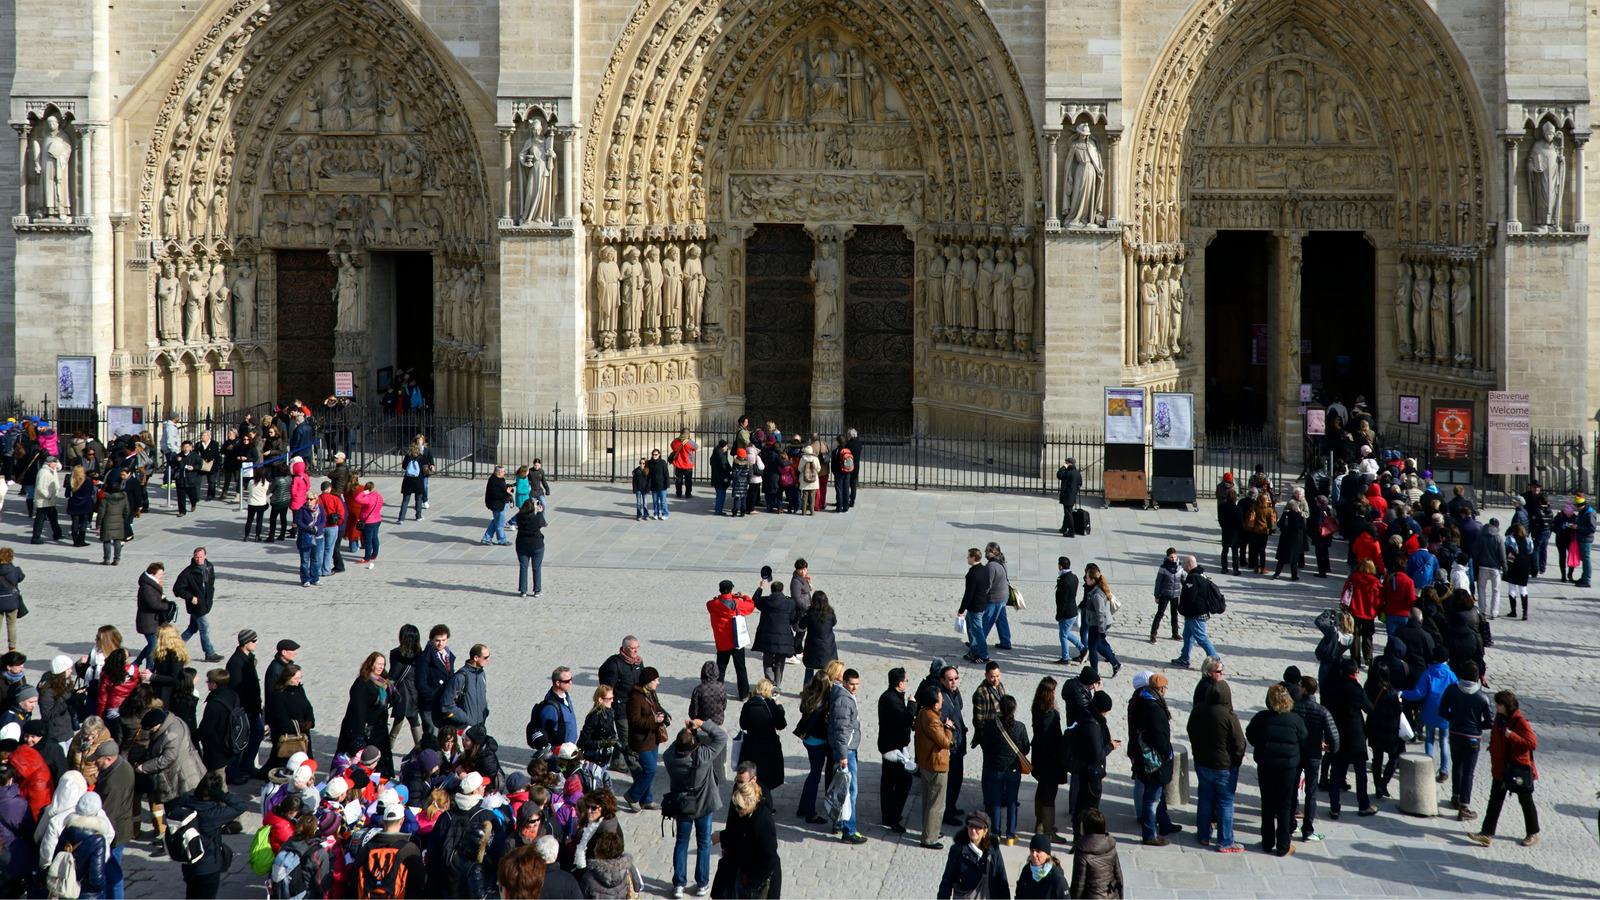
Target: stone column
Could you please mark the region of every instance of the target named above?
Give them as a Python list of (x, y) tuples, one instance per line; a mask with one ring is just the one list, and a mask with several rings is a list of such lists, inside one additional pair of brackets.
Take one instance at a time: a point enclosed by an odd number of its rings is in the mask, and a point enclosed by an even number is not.
[[(829, 225), (805, 227), (816, 243), (813, 267), (818, 283), (813, 290), (820, 303), (831, 302), (833, 306), (830, 333), (814, 330), (811, 400), (812, 429), (824, 432), (837, 431), (843, 427), (843, 371), (845, 246), (853, 232), (852, 228)], [(832, 281), (831, 301), (825, 300), (821, 282), (825, 277)], [(819, 327), (826, 327), (822, 320), (830, 318), (819, 313), (816, 317)], [(824, 261), (829, 252), (833, 266), (828, 266)]]
[(1060, 227), (1057, 206), (1059, 200), (1058, 189), (1058, 148), (1059, 132), (1051, 130), (1045, 133), (1048, 144), (1048, 162), (1045, 228), (1054, 230)]
[(76, 209), (78, 218), (87, 219), (95, 214), (92, 202), (93, 161), (92, 148), (93, 127), (83, 126), (79, 128), (80, 140), (77, 152), (79, 191)]
[(499, 222), (500, 227), (511, 227), (517, 224), (517, 210), (513, 209), (514, 175), (515, 169), (512, 142), (514, 127), (498, 126), (501, 139), (503, 195), (503, 212)]
[(1574, 186), (1574, 201), (1573, 232), (1587, 232), (1588, 228), (1585, 219), (1585, 211), (1586, 175), (1584, 165), (1584, 150), (1587, 139), (1574, 136), (1573, 160), (1571, 182)]
[(1117, 200), (1117, 161), (1121, 132), (1108, 130), (1106, 134), (1106, 150), (1104, 158), (1105, 170), (1104, 208), (1106, 219), (1106, 227), (1111, 228), (1118, 227), (1120, 223)]
[(1300, 355), (1300, 324), (1302, 247), (1303, 231), (1279, 231), (1276, 273), (1276, 300), (1269, 308), (1269, 394), (1274, 400), (1272, 406), (1278, 426), (1282, 451), (1287, 454), (1298, 453), (1303, 425), (1298, 411), (1299, 401), (1298, 388), (1301, 376)]
[(27, 146), (28, 132), (28, 125), (25, 121), (21, 123), (13, 123), (13, 127), (18, 136), (19, 178), (18, 182), (19, 198), (18, 214), (26, 221), (28, 215), (27, 202), (27, 168), (28, 150)]
[(122, 352), (125, 348), (123, 296), (125, 255), (124, 244), (125, 230), (128, 220), (127, 216), (114, 215), (111, 219), (112, 231), (112, 250), (113, 256), (112, 277), (113, 346), (115, 351)]
[(561, 173), (557, 183), (560, 189), (560, 216), (557, 223), (559, 227), (572, 228), (574, 221), (573, 146), (576, 140), (576, 128), (569, 126), (556, 129), (559, 151)]
[(1516, 163), (1518, 140), (1513, 137), (1507, 137), (1504, 143), (1505, 151), (1505, 209), (1504, 213), (1505, 229), (1508, 233), (1515, 233), (1521, 230), (1520, 224), (1517, 220), (1517, 183), (1519, 175)]

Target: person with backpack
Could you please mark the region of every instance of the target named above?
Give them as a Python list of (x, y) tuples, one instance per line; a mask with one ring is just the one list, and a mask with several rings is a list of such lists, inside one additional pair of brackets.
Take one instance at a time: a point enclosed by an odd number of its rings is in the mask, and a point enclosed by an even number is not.
[(424, 883), (421, 850), (408, 834), (402, 833), (401, 829), (407, 819), (404, 805), (383, 804), (381, 811), (381, 829), (370, 834), (355, 853), (354, 896), (358, 898), (405, 898), (422, 896)]
[[(1205, 570), (1199, 565), (1195, 556), (1189, 555), (1183, 559), (1183, 574), (1180, 596), (1175, 605), (1175, 612), (1184, 618), (1183, 643), (1179, 656), (1171, 661), (1171, 665), (1189, 669), (1191, 648), (1197, 644), (1208, 656), (1220, 659), (1220, 655), (1208, 639), (1206, 629), (1210, 616), (1226, 611), (1225, 600), (1216, 585), (1205, 574)], [(1176, 555), (1174, 550), (1169, 559)]]
[(230, 677), (226, 669), (211, 669), (207, 674), (208, 693), (204, 713), (195, 734), (199, 742), (202, 762), (208, 772), (222, 771), (246, 749), (250, 734), (250, 722), (237, 693), (230, 685)]
[(1135, 693), (1128, 706), (1129, 754), (1134, 778), (1134, 804), (1145, 846), (1167, 846), (1171, 841), (1166, 835), (1180, 831), (1181, 827), (1172, 823), (1167, 808), (1164, 787), (1171, 778), (1174, 756), (1171, 741), (1171, 714), (1164, 697), (1169, 680), (1164, 676), (1145, 672), (1134, 678)]
[(221, 774), (213, 773), (203, 778), (196, 787), (168, 804), (167, 811), (172, 828), (164, 851), (181, 865), (188, 898), (216, 898), (222, 877), (231, 866), (233, 851), (222, 840), (223, 827), (240, 817), (248, 808), (245, 800), (228, 792)]
[(441, 727), (447, 725), (458, 732), (486, 722), (489, 711), (487, 704), (487, 678), (484, 668), (490, 657), (490, 650), (484, 644), (475, 644), (470, 648), (468, 661), (454, 674), (439, 696), (439, 708)]
[(1480, 682), (1481, 672), (1476, 662), (1466, 661), (1455, 667), (1459, 681), (1445, 688), (1440, 700), (1439, 715), (1449, 723), (1449, 739), (1452, 762), (1452, 795), (1449, 804), (1441, 804), (1458, 810), (1458, 821), (1467, 821), (1478, 817), (1470, 807), (1475, 769), (1480, 753), (1483, 732), (1494, 725), (1494, 715), (1489, 699)]
[(150, 776), (152, 812), (158, 846), (152, 854), (161, 855), (159, 844), (166, 831), (163, 808), (165, 804), (193, 790), (207, 773), (183, 721), (160, 707), (145, 712), (139, 726), (150, 736), (148, 745), (141, 750), (137, 747), (129, 757), (135, 764), (135, 773)]
[(403, 461), (401, 491), (401, 498), (396, 525), (403, 523), (407, 506), (414, 503), (414, 521), (423, 520), (422, 510), (426, 505), (427, 488), (425, 479), (434, 471), (435, 462), (430, 451), (427, 447), (423, 436), (419, 433), (408, 447)]
[(579, 736), (580, 722), (570, 696), (573, 679), (572, 669), (560, 665), (552, 671), (550, 678), (551, 685), (543, 699), (532, 709), (527, 730), (528, 743), (537, 753), (548, 757), (554, 755), (556, 748), (568, 743), (576, 744)]
[(223, 662), (223, 657), (215, 652), (210, 635), (207, 617), (213, 608), (215, 588), (215, 570), (207, 558), (207, 550), (203, 547), (196, 547), (193, 553), (190, 564), (180, 573), (174, 583), (172, 594), (184, 601), (185, 607), (191, 618), (189, 625), (180, 636), (186, 641), (198, 633), (206, 663)]
[(85, 792), (65, 819), (54, 848), (40, 848), (51, 857), (45, 869), (45, 885), (50, 897), (98, 898), (106, 896), (108, 885), (106, 869), (113, 832), (112, 823), (103, 811), (100, 796)]
[(721, 762), (727, 753), (728, 735), (713, 722), (690, 719), (679, 733), (666, 757), (665, 764), (670, 780), (669, 794), (663, 798), (662, 813), (676, 822), (673, 879), (673, 898), (683, 898), (688, 881), (688, 851), (691, 838), (696, 841), (695, 896), (709, 895), (711, 831), (714, 815), (719, 805), (718, 785)]
[(292, 900), (296, 898), (323, 898), (329, 896), (333, 883), (333, 867), (327, 850), (318, 837), (318, 820), (315, 814), (303, 811), (295, 820), (293, 834), (274, 855), (268, 874), (268, 897), (277, 900)]
[(845, 436), (841, 434), (836, 437), (836, 443), (830, 464), (832, 478), (835, 488), (835, 511), (839, 513), (848, 512), (852, 504), (852, 482), (856, 468), (855, 453), (847, 446)]

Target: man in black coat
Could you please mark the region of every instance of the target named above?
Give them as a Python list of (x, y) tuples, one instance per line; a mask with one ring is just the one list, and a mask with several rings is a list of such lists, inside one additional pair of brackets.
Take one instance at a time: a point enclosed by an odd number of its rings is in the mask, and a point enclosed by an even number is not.
[(233, 712), (241, 707), (238, 693), (230, 685), (230, 677), (227, 671), (222, 669), (213, 669), (206, 675), (209, 690), (203, 715), (197, 727), (196, 737), (199, 741), (202, 760), (208, 771), (216, 772), (224, 768), (239, 755), (234, 751), (230, 733)]
[(104, 812), (112, 824), (114, 833), (109, 848), (111, 855), (105, 866), (108, 897), (122, 893), (122, 850), (133, 836), (137, 810), (135, 806), (135, 777), (132, 764), (120, 755), (120, 749), (116, 741), (108, 739), (97, 745), (91, 760), (99, 771), (93, 791), (100, 796)]
[[(1087, 653), (1087, 648), (1080, 639), (1077, 633), (1079, 621), (1078, 596), (1080, 584), (1078, 576), (1070, 570), (1070, 558), (1063, 556), (1058, 558), (1058, 578), (1055, 591), (1056, 610), (1055, 615), (1058, 626), (1060, 645), (1060, 658), (1054, 662), (1063, 665), (1078, 661)], [(1078, 652), (1069, 657), (1069, 647), (1076, 647)]]
[(970, 547), (967, 558), (969, 566), (965, 576), (964, 591), (959, 610), (964, 615), (970, 650), (962, 658), (968, 661), (988, 660), (984, 629), (984, 616), (988, 607), (990, 575), (981, 551)]
[(904, 668), (894, 668), (888, 672), (888, 687), (880, 696), (878, 702), (878, 750), (884, 757), (880, 793), (884, 826), (894, 833), (905, 833), (902, 817), (913, 779), (906, 766), (907, 760), (914, 761), (914, 752), (911, 748), (912, 731), (915, 721), (915, 706), (907, 694), (907, 676)]
[(969, 741), (968, 728), (962, 712), (963, 702), (959, 688), (960, 678), (959, 670), (953, 666), (942, 666), (939, 675), (939, 685), (943, 696), (941, 712), (952, 724), (949, 768), (947, 782), (944, 824), (960, 827), (963, 823), (963, 810), (958, 807), (961, 785), (964, 774), (964, 760), (967, 753)]
[(425, 734), (432, 735), (438, 733), (435, 718), (438, 712), (440, 695), (455, 672), (455, 656), (448, 646), (451, 631), (445, 624), (439, 624), (430, 629), (428, 646), (414, 668), (418, 699), (418, 706)]
[(230, 766), (227, 778), (230, 784), (241, 784), (256, 772), (257, 757), (264, 730), (261, 684), (257, 670), (255, 652), (259, 636), (254, 630), (246, 628), (238, 632), (236, 649), (227, 662), (228, 685), (239, 697), (239, 704), (250, 720), (251, 733), (244, 749)]
[(207, 664), (223, 661), (223, 657), (215, 652), (210, 635), (207, 617), (213, 606), (215, 587), (215, 574), (213, 565), (208, 561), (206, 548), (200, 547), (195, 549), (190, 564), (178, 575), (173, 587), (173, 595), (183, 600), (190, 617), (190, 623), (181, 636), (186, 641), (198, 633)]
[(507, 545), (509, 542), (504, 532), (507, 518), (507, 507), (513, 497), (513, 493), (506, 481), (506, 467), (496, 466), (486, 485), (485, 494), (485, 506), (491, 513), (491, 520), (480, 542), (486, 544)]
[(863, 446), (856, 429), (849, 428), (846, 433), (845, 448), (851, 452), (854, 463), (854, 470), (846, 474), (849, 484), (849, 507), (854, 508), (857, 504), (857, 490), (862, 473), (863, 457)]
[(1061, 529), (1062, 536), (1076, 537), (1071, 515), (1078, 504), (1078, 497), (1082, 483), (1082, 475), (1073, 458), (1068, 457), (1064, 466), (1056, 474), (1060, 483), (1059, 494), (1059, 501), (1063, 508), (1063, 521)]
[(184, 517), (189, 509), (198, 506), (200, 480), (206, 477), (201, 471), (202, 459), (191, 441), (183, 441), (180, 452), (173, 458), (172, 466), (174, 471), (178, 504), (178, 517)]
[[(617, 653), (608, 658), (601, 666), (598, 673), (599, 683), (613, 688), (614, 704), (620, 703), (624, 708), (643, 667), (639, 640), (631, 634), (624, 637)], [(637, 753), (630, 749), (628, 741), (628, 726), (626, 712), (614, 716), (619, 751), (611, 766), (619, 771), (637, 772), (639, 765)]]
[(794, 626), (799, 617), (794, 598), (784, 593), (782, 581), (769, 583), (766, 576), (752, 598), (756, 608), (761, 614), (753, 642), (753, 650), (762, 654), (763, 676), (772, 682), (775, 690), (780, 690), (786, 661), (795, 651)]

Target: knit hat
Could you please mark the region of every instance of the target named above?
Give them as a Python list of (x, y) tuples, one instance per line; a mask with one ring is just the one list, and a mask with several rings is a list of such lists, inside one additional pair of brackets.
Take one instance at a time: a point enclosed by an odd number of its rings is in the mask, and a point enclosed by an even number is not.
[(168, 717), (167, 711), (163, 709), (158, 708), (148, 710), (143, 716), (140, 723), (142, 728), (147, 729), (152, 729), (163, 725)]
[(103, 810), (103, 802), (100, 794), (90, 791), (82, 796), (77, 803), (75, 812), (79, 815), (89, 817), (95, 817), (101, 814)]
[(985, 812), (979, 811), (972, 811), (967, 814), (964, 825), (968, 828), (976, 828), (987, 829), (991, 827), (991, 822), (989, 817)]
[(1038, 851), (1048, 854), (1052, 853), (1052, 847), (1050, 839), (1046, 834), (1041, 833), (1037, 833), (1030, 839), (1029, 846), (1030, 851)]
[(937, 678), (945, 667), (946, 665), (945, 659), (941, 657), (935, 657), (930, 660), (930, 675)]
[(1135, 690), (1142, 689), (1148, 685), (1153, 673), (1147, 670), (1135, 675), (1132, 683)]
[(435, 749), (424, 749), (418, 753), (415, 759), (419, 770), (425, 774), (438, 769), (441, 764), (441, 754)]
[(1297, 666), (1290, 666), (1285, 669), (1281, 680), (1285, 684), (1294, 685), (1298, 685), (1302, 676), (1301, 672)]
[(13, 693), (13, 703), (18, 704), (30, 699), (37, 699), (39, 695), (37, 690), (34, 686), (28, 685), (22, 685)]
[(368, 746), (361, 751), (359, 759), (360, 764), (369, 768), (375, 767), (379, 762), (381, 755), (381, 751), (377, 748), (373, 746)]
[(51, 662), (51, 668), (52, 674), (64, 674), (72, 668), (72, 661), (70, 657), (63, 654), (54, 657)]
[(647, 666), (641, 669), (637, 684), (641, 686), (647, 685), (659, 678), (660, 674), (656, 668)]
[(256, 631), (252, 629), (246, 628), (239, 631), (237, 635), (237, 642), (240, 647), (250, 643), (258, 640), (258, 635)]
[(1113, 707), (1113, 701), (1109, 694), (1103, 691), (1099, 691), (1095, 695), (1092, 701), (1092, 705), (1095, 710), (1103, 714), (1110, 712)]
[(1234, 480), (1232, 472), (1227, 472), (1223, 474), (1222, 479), (1225, 482), (1231, 483)]
[[(472, 726), (466, 730), (465, 737), (475, 746), (480, 746), (486, 743), (488, 739), (487, 731), (484, 724), (480, 723)], [(372, 748), (376, 752), (376, 748)]]
[(31, 719), (23, 723), (22, 728), (23, 735), (43, 737), (47, 734), (47, 727), (44, 721), (40, 719)]
[(1085, 665), (1081, 670), (1076, 679), (1085, 686), (1092, 686), (1101, 681), (1101, 677), (1094, 667)]
[(746, 459), (748, 455), (746, 448), (740, 448), (736, 449), (736, 456), (740, 459)]
[(527, 788), (530, 778), (525, 772), (514, 772), (506, 777), (506, 789), (508, 794), (514, 794), (522, 792)]

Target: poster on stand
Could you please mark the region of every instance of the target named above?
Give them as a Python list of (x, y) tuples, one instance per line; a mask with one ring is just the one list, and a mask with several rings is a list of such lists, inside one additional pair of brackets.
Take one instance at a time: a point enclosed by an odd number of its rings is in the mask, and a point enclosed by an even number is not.
[[(1432, 407), (1433, 419), (1432, 450), (1436, 468), (1465, 468), (1471, 457), (1471, 438), (1473, 409), (1469, 406), (1459, 406), (1435, 400)], [(1440, 465), (1448, 462), (1454, 465)]]
[(108, 406), (107, 411), (107, 426), (111, 439), (127, 434), (137, 435), (145, 429), (144, 408), (139, 406)]
[(1104, 439), (1107, 444), (1143, 444), (1145, 440), (1145, 392), (1143, 388), (1106, 387), (1104, 391), (1105, 399), (1105, 414)]
[(1486, 471), (1491, 474), (1527, 475), (1530, 471), (1530, 429), (1531, 395), (1527, 392), (1490, 391), (1488, 395), (1488, 454)]
[(57, 387), (56, 408), (61, 409), (92, 408), (96, 407), (95, 386), (95, 358), (91, 356), (57, 356)]
[(1194, 450), (1193, 393), (1152, 393), (1153, 423), (1153, 445), (1155, 449), (1180, 450)]

